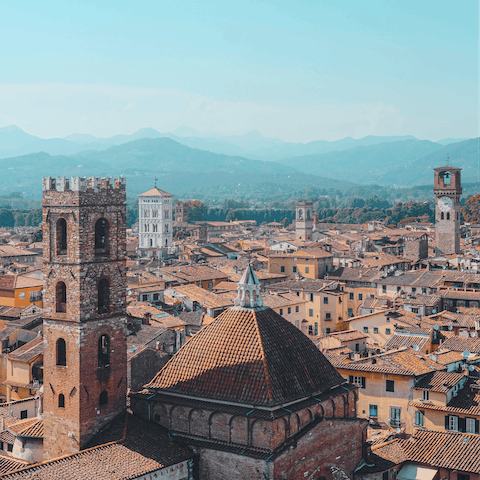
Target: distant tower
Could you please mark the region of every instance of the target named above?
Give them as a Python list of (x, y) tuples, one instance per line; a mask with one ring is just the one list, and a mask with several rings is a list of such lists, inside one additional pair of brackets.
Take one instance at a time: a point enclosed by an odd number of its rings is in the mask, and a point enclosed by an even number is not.
[(436, 245), (438, 253), (447, 254), (460, 253), (460, 200), (462, 192), (461, 181), (461, 168), (457, 168), (449, 166), (435, 168), (434, 185), (434, 194), (436, 198), (435, 219), (435, 233)]
[(139, 195), (139, 249), (141, 256), (154, 256), (159, 249), (169, 249), (172, 245), (173, 238), (172, 215), (172, 211), (173, 195), (159, 189), (155, 186), (154, 188)]
[(177, 201), (175, 204), (175, 221), (178, 222), (184, 223), (188, 223), (189, 211), (189, 203), (187, 202), (181, 201)]
[(125, 408), (127, 366), (125, 329), (126, 325), (126, 294), (125, 271), (126, 247), (126, 202), (125, 179), (95, 178), (57, 178), (43, 178), (43, 213), (44, 303), (45, 315), (43, 328), (44, 344), (44, 459), (51, 459), (79, 451), (108, 422)]
[(306, 241), (312, 241), (313, 225), (313, 204), (310, 202), (300, 202), (296, 204), (296, 234), (297, 240)]

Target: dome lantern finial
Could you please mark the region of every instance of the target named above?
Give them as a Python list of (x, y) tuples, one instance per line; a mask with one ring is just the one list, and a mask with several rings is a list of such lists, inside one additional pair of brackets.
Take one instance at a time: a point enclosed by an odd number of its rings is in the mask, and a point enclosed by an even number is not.
[(261, 286), (260, 282), (254, 272), (251, 264), (249, 264), (238, 283), (238, 289), (237, 287), (238, 294), (234, 302), (235, 306), (246, 308), (254, 308), (263, 306), (263, 300), (260, 294)]

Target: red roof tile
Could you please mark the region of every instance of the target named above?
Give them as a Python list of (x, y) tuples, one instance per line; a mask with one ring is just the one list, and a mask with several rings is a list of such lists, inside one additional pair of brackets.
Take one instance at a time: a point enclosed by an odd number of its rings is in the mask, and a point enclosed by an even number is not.
[(167, 364), (146, 387), (152, 389), (204, 398), (258, 406), (274, 406), (322, 392), (345, 382), (325, 357), (305, 335), (282, 317), (269, 308), (262, 307), (254, 309), (235, 307), (224, 312), (211, 324), (205, 327), (190, 340)]

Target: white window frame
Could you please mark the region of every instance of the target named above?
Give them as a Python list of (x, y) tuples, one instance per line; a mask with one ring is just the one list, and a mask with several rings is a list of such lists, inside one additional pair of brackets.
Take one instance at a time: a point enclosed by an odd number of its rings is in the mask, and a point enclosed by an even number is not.
[(449, 416), (449, 430), (452, 431), (458, 431), (458, 416), (450, 415)]
[(429, 401), (429, 391), (427, 390), (423, 390), (422, 393), (422, 401)]
[(475, 430), (475, 419), (473, 418), (467, 417), (465, 420), (465, 429), (466, 433), (476, 433)]

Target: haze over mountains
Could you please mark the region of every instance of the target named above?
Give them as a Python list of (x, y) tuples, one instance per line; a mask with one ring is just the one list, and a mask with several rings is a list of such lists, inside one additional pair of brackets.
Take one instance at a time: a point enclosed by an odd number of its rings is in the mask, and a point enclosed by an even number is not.
[(370, 136), (359, 139), (346, 138), (335, 142), (316, 141), (305, 144), (284, 142), (278, 139), (263, 137), (258, 131), (236, 136), (222, 136), (214, 133), (202, 134), (188, 127), (180, 127), (172, 133), (163, 134), (151, 128), (142, 129), (131, 135), (118, 135), (108, 138), (100, 138), (86, 134), (72, 134), (65, 138), (43, 139), (28, 134), (19, 128), (13, 126), (0, 129), (0, 157), (4, 172), (0, 180), (0, 189), (6, 191), (31, 191), (40, 194), (39, 176), (55, 175), (108, 176), (124, 175), (128, 177), (129, 195), (138, 194), (152, 183), (155, 176), (163, 188), (177, 195), (248, 195), (254, 198), (260, 190), (273, 196), (281, 192), (303, 190), (310, 187), (336, 188), (356, 184), (375, 184), (409, 186), (432, 183), (432, 168), (450, 163), (464, 169), (463, 175), (464, 181), (477, 182), (479, 177), (479, 139), (446, 139), (436, 142), (418, 139), (412, 136), (398, 136), (386, 137)]

